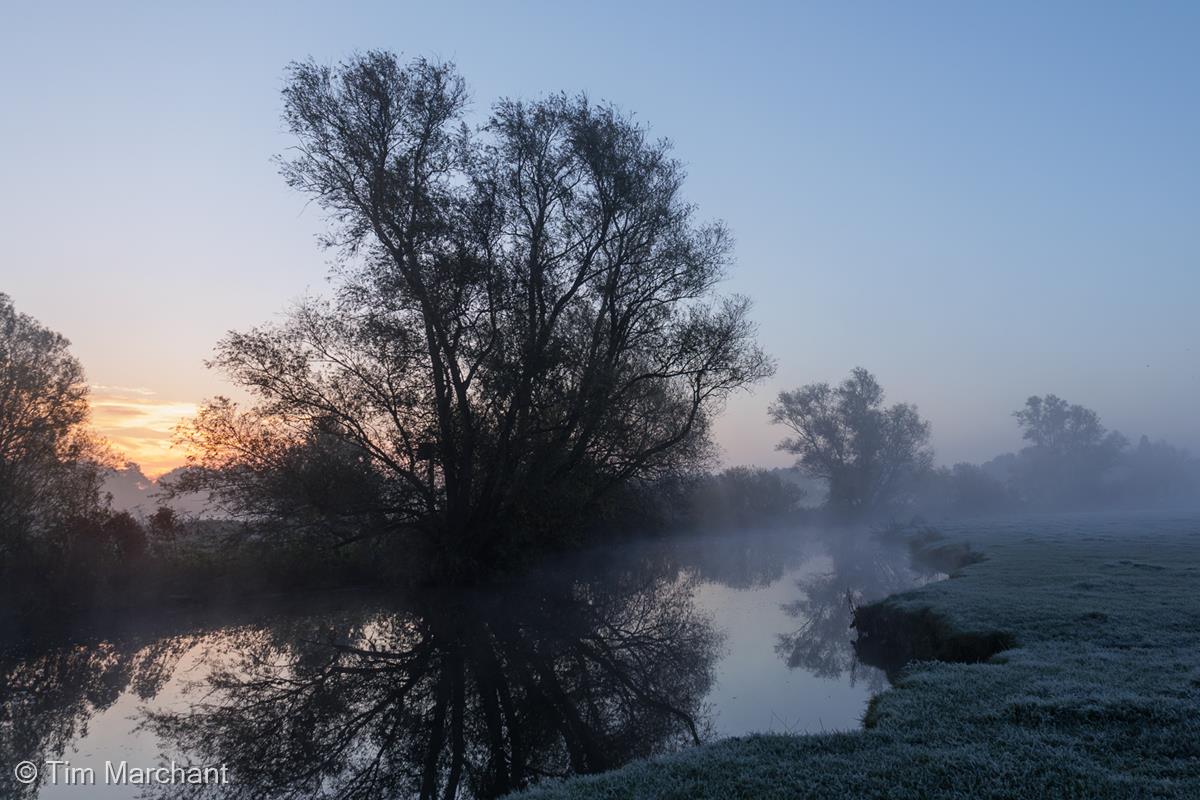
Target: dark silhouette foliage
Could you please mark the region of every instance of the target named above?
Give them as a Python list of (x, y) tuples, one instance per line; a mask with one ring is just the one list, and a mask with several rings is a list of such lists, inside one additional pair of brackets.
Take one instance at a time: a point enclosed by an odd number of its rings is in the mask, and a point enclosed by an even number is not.
[(0, 293), (0, 569), (15, 552), (46, 542), (50, 532), (68, 519), (95, 514), (99, 506), (99, 462), (104, 454), (88, 430), (88, 387), (82, 367), (69, 351), (69, 341), (26, 315), (17, 312), (8, 296)]
[(327, 242), (343, 256), (332, 298), (301, 303), (282, 325), (231, 334), (221, 342), (214, 364), (259, 398), (248, 411), (220, 399), (200, 415), (188, 436), (200, 453), (192, 482), (264, 511), (271, 501), (244, 498), (246, 492), (271, 494), (277, 463), (337, 443), (339, 469), (353, 462), (367, 494), (346, 505), (321, 506), (321, 487), (285, 479), (287, 495), (307, 501), (316, 517), (356, 516), (379, 530), (407, 532), (452, 573), (465, 574), (515, 548), (555, 537), (615, 486), (696, 468), (710, 456), (709, 423), (729, 393), (771, 373), (771, 363), (756, 346), (746, 300), (713, 294), (729, 260), (731, 239), (722, 224), (696, 222), (695, 208), (682, 198), (684, 171), (663, 142), (616, 108), (561, 94), (533, 102), (500, 100), (479, 130), (465, 124), (466, 87), (452, 66), (371, 51), (333, 68), (311, 62), (292, 64), (284, 93), (285, 119), (298, 144), (280, 164), (290, 185), (317, 200), (333, 223)]

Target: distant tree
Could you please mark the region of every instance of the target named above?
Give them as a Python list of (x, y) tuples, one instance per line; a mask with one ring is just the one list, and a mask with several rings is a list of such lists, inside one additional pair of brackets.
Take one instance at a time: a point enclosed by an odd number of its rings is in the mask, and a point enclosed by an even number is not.
[(116, 565), (128, 566), (142, 558), (146, 554), (148, 543), (146, 533), (141, 524), (127, 511), (119, 511), (70, 520), (69, 534), (75, 551), (70, 565), (75, 573), (97, 573), (96, 567)]
[(1028, 398), (1024, 407), (1014, 413), (1026, 441), (1032, 443), (1020, 453), (1013, 471), (1014, 486), (1025, 499), (1036, 507), (1090, 506), (1114, 499), (1104, 485), (1113, 467), (1117, 465), (1128, 442), (1120, 433), (1106, 430), (1095, 411), (1048, 394)]
[(729, 468), (719, 473), (704, 476), (695, 482), (689, 498), (689, 527), (718, 525), (736, 527), (794, 520), (806, 492), (799, 486), (781, 477), (776, 471), (742, 466)]
[(1015, 506), (1016, 501), (1006, 483), (994, 477), (981, 467), (970, 463), (955, 463), (950, 471), (951, 507), (957, 511), (964, 513), (994, 512), (1008, 510)]
[(1107, 431), (1101, 423), (1099, 416), (1095, 411), (1076, 404), (1070, 404), (1053, 394), (1048, 394), (1043, 397), (1031, 396), (1027, 400), (1024, 408), (1013, 413), (1022, 429), (1023, 438), (1034, 446), (1058, 454), (1090, 451), (1102, 446), (1117, 450), (1124, 448), (1127, 443), (1119, 433)]
[(919, 484), (915, 502), (916, 510), (922, 513), (933, 512), (952, 512), (960, 514), (990, 513), (1011, 510), (1018, 505), (1007, 481), (998, 478), (982, 467), (974, 464), (959, 462), (950, 467), (941, 467), (928, 471)]
[(772, 423), (783, 425), (796, 434), (780, 443), (777, 448), (800, 456), (797, 465), (808, 476), (825, 480), (829, 486), (828, 506), (844, 514), (861, 514), (885, 510), (902, 502), (918, 474), (931, 469), (933, 454), (929, 447), (930, 425), (920, 417), (915, 406), (903, 403), (884, 406), (884, 391), (873, 375), (863, 368), (856, 368), (848, 379), (835, 388), (826, 383), (811, 384), (790, 392), (782, 392), (768, 410)]
[(1185, 451), (1164, 441), (1153, 441), (1143, 435), (1136, 446), (1125, 452), (1114, 472), (1120, 500), (1127, 505), (1143, 505), (1167, 502), (1190, 501), (1194, 502), (1200, 494), (1200, 463)]
[(99, 506), (99, 445), (88, 432), (88, 387), (80, 363), (69, 353), (69, 341), (16, 310), (8, 296), (0, 293), (0, 558), (37, 537), (42, 537), (68, 519), (94, 513)]
[(731, 238), (721, 224), (699, 224), (681, 192), (685, 174), (666, 144), (616, 108), (558, 94), (533, 102), (502, 100), (479, 131), (465, 125), (466, 88), (453, 67), (416, 60), (403, 66), (392, 53), (370, 52), (333, 68), (311, 62), (292, 65), (284, 93), (285, 119), (298, 144), (281, 166), (289, 184), (317, 200), (334, 223), (328, 242), (343, 255), (332, 300), (304, 302), (283, 325), (228, 335), (213, 362), (261, 400), (244, 418), (238, 409), (200, 417), (192, 436), (199, 466), (215, 490), (224, 475), (235, 475), (261, 430), (299, 441), (317, 431), (350, 445), (384, 484), (376, 497), (387, 528), (416, 531), (460, 572), (492, 557), (516, 531), (551, 536), (615, 486), (697, 466), (709, 456), (709, 421), (730, 393), (771, 373), (771, 364), (755, 344), (746, 300), (713, 294), (729, 260)]
[(178, 513), (172, 507), (165, 505), (160, 505), (146, 521), (147, 537), (158, 548), (170, 547), (176, 541), (182, 530)]

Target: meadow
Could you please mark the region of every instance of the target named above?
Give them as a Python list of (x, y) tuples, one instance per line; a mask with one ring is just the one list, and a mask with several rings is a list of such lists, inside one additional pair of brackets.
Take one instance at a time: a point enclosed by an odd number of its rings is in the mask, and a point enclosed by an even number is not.
[(924, 632), (923, 652), (975, 659), (984, 654), (960, 643), (990, 641), (1004, 648), (980, 661), (919, 660), (908, 663), (872, 704), (861, 732), (803, 736), (761, 735), (734, 738), (629, 765), (613, 772), (540, 785), (520, 795), (528, 800), (580, 798), (881, 797), (893, 798), (1200, 797), (1200, 634), (1200, 515), (1112, 513), (1021, 517), (940, 527), (947, 540), (968, 543), (986, 557), (942, 580), (859, 609), (856, 618), (870, 639), (869, 619), (908, 619)]

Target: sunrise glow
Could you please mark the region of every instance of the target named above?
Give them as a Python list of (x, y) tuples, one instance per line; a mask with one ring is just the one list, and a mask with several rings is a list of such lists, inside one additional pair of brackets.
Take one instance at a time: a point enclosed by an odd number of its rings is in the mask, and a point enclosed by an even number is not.
[(154, 479), (185, 463), (185, 452), (172, 445), (175, 426), (196, 414), (196, 403), (164, 400), (153, 391), (146, 388), (93, 385), (90, 397), (94, 429), (110, 443), (118, 457), (136, 462), (147, 476)]

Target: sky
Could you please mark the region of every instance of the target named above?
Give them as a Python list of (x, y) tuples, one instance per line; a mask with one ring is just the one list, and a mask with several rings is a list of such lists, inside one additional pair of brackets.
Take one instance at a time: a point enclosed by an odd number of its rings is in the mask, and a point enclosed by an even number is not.
[(914, 402), (931, 422), (939, 462), (978, 461), (1021, 445), (1012, 413), (1030, 395), (1051, 392), (1098, 410), (1106, 424), (1131, 436), (1165, 437), (1200, 452), (1200, 46), (1200, 4), (1192, 3), (509, 3), (18, 3), (0, 0), (0, 285), (19, 309), (69, 337), (93, 384), (94, 419), (101, 432), (154, 476), (182, 462), (169, 431), (206, 397), (236, 392), (203, 364), (224, 332), (271, 321), (303, 294), (326, 291), (327, 257), (314, 240), (325, 224), (318, 209), (286, 187), (271, 159), (291, 144), (279, 117), (285, 64), (309, 57), (332, 64), (358, 50), (378, 48), (454, 61), (472, 87), (472, 113), (482, 120), (493, 100), (567, 90), (618, 103), (670, 140), (689, 171), (686, 193), (705, 218), (723, 218), (735, 234), (737, 261), (723, 289), (752, 297), (762, 343), (780, 365), (775, 378), (731, 400), (715, 431), (727, 464), (786, 465), (765, 409), (778, 391), (816, 381), (839, 381), (860, 364), (875, 373), (893, 401)]

